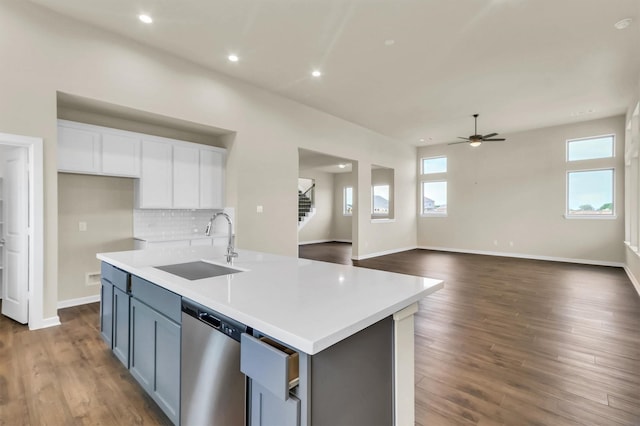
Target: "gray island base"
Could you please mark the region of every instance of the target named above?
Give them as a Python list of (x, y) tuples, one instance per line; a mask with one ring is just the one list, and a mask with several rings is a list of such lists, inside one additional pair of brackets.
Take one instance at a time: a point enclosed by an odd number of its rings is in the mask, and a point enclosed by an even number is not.
[[(419, 299), (443, 287), (443, 281), (240, 250), (240, 255), (233, 265), (225, 265), (223, 248), (151, 249), (97, 255), (102, 262), (101, 335), (116, 356), (175, 425), (188, 426), (190, 408), (180, 400), (186, 347), (182, 346), (191, 323), (185, 320), (184, 306), (200, 306), (216, 315), (203, 315), (189, 320), (204, 322), (224, 334), (228, 373), (245, 404), (234, 404), (242, 413), (221, 418), (233, 418), (241, 425), (303, 425), (307, 426), (414, 425), (414, 337), (413, 318)], [(174, 263), (203, 261), (237, 268), (237, 273), (196, 280), (188, 280), (157, 268)], [(218, 355), (207, 354), (203, 363), (215, 366)], [(223, 401), (218, 410), (232, 410), (234, 405)]]

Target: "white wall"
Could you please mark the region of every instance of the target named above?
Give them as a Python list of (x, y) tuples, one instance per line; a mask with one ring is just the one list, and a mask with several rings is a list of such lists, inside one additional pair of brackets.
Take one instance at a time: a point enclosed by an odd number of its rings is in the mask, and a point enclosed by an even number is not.
[[(353, 216), (343, 214), (344, 202), (344, 187), (354, 187), (355, 183), (353, 173), (337, 173), (334, 178), (333, 197), (333, 207), (332, 214), (333, 218), (332, 239), (339, 241), (352, 241), (352, 228)], [(354, 195), (354, 203), (355, 201), (355, 193)]]
[[(396, 210), (405, 214), (397, 214), (395, 223), (373, 229), (368, 212), (359, 211), (356, 221), (361, 244), (354, 244), (354, 254), (373, 253), (398, 247), (413, 246), (416, 240), (415, 204), (415, 147), (394, 144), (387, 138), (353, 124), (171, 56), (56, 14), (28, 2), (12, 0), (0, 0), (0, 56), (4, 65), (0, 69), (0, 132), (40, 137), (44, 139), (45, 223), (45, 270), (43, 318), (55, 317), (58, 294), (58, 210), (56, 117), (57, 91), (213, 127), (238, 132), (228, 143), (230, 148), (227, 164), (227, 204), (237, 210), (238, 247), (296, 256), (297, 252), (296, 190), (298, 174), (298, 147), (358, 161), (361, 167), (358, 181), (367, 191), (360, 191), (361, 202), (370, 204), (370, 164), (382, 164), (400, 171), (396, 175)], [(263, 205), (264, 213), (256, 213), (256, 205)]]
[[(486, 143), (476, 149), (466, 145), (442, 145), (419, 149), (418, 158), (445, 155), (448, 159), (448, 217), (421, 217), (418, 221), (418, 246), (506, 253), (510, 254), (617, 263), (623, 262), (624, 212), (623, 186), (624, 116), (609, 118), (507, 135), (507, 142)], [(615, 185), (616, 219), (566, 219), (564, 215), (566, 206), (566, 139), (616, 133)], [(598, 167), (608, 165), (612, 160), (588, 162), (584, 167)]]
[(313, 179), (315, 183), (314, 194), (315, 200), (314, 202), (316, 211), (315, 214), (299, 232), (298, 238), (300, 243), (331, 240), (332, 230), (333, 208), (333, 197), (334, 175), (331, 173), (327, 173), (315, 170), (309, 170), (305, 171), (300, 171), (300, 177), (303, 178)]
[[(625, 263), (626, 270), (632, 280), (635, 287), (640, 296), (640, 252), (633, 250), (630, 246), (624, 245)], [(626, 123), (630, 122), (636, 106), (640, 100), (640, 75), (638, 85), (628, 107), (626, 115)], [(633, 132), (640, 133), (640, 129), (632, 129)], [(640, 213), (639, 215), (636, 217), (640, 217)], [(639, 10), (640, 12), (640, 5)]]
[[(100, 291), (99, 282), (87, 281), (87, 274), (100, 273), (100, 263), (96, 257), (96, 253), (128, 250), (133, 250), (133, 225), (134, 179), (103, 176), (95, 176), (65, 173), (58, 173), (58, 202), (59, 208), (58, 221), (59, 237), (58, 301), (69, 303), (74, 300), (99, 295)], [(87, 231), (79, 231), (79, 222), (85, 222)]]

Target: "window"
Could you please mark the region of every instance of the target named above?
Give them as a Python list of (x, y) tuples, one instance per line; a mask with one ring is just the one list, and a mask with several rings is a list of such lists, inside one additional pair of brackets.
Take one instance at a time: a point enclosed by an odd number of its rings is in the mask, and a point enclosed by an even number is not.
[(372, 193), (372, 214), (376, 216), (389, 216), (389, 185), (374, 185)]
[(419, 202), (421, 215), (426, 216), (447, 216), (447, 183), (446, 179), (447, 167), (447, 156), (437, 156), (439, 157), (421, 158), (422, 176), (421, 201)]
[(422, 183), (422, 215), (447, 215), (447, 181), (427, 181)]
[(614, 135), (607, 135), (605, 136), (593, 137), (581, 139), (567, 140), (567, 161), (576, 161), (592, 159), (606, 158), (610, 158), (614, 157)]
[(353, 209), (353, 188), (351, 187), (345, 187), (343, 191), (344, 192), (343, 203), (343, 214), (346, 215), (352, 215)]
[(426, 174), (445, 173), (447, 172), (447, 157), (443, 156), (443, 157), (422, 158), (422, 174)]
[(603, 169), (600, 170), (569, 171), (567, 174), (567, 215), (575, 217), (586, 216), (614, 216), (613, 194), (614, 190), (614, 169)]
[[(566, 186), (566, 218), (615, 218), (614, 190), (615, 184), (615, 135), (604, 135), (585, 138), (566, 140), (567, 175)], [(587, 169), (578, 169), (584, 160), (589, 160), (599, 168)]]

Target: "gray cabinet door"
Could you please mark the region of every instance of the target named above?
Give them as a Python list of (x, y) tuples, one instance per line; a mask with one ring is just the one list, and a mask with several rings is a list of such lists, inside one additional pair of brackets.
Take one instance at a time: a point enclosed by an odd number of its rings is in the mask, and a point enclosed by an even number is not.
[(300, 401), (295, 397), (291, 395), (285, 401), (279, 398), (264, 387), (259, 384), (256, 380), (250, 380), (250, 398), (249, 421), (250, 426), (300, 426)]
[(171, 420), (175, 424), (179, 424), (180, 388), (180, 364), (181, 332), (180, 325), (172, 321), (148, 306), (136, 298), (131, 298), (130, 338), (131, 346), (130, 371), (137, 380)]
[(112, 348), (113, 346), (112, 340), (113, 336), (113, 290), (114, 286), (109, 282), (103, 279), (101, 281), (100, 318), (100, 332), (102, 337), (109, 347)]
[(130, 372), (148, 393), (152, 393), (154, 378), (155, 336), (155, 318), (153, 314), (153, 310), (135, 298), (131, 298), (130, 325), (130, 342), (131, 346), (130, 367)]
[(112, 345), (113, 351), (117, 358), (122, 362), (125, 367), (129, 368), (129, 338), (130, 326), (129, 322), (130, 314), (130, 301), (131, 297), (126, 293), (114, 286), (113, 289), (113, 338)]

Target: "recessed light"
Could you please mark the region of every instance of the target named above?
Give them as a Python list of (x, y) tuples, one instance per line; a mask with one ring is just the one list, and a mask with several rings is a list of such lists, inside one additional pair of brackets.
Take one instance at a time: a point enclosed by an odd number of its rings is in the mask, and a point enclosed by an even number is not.
[(342, 169), (346, 168), (346, 164), (339, 164), (338, 167)]
[(630, 26), (632, 22), (632, 19), (630, 18), (625, 18), (615, 23), (614, 26), (616, 29), (621, 30), (626, 28)]
[(420, 138), (419, 141), (420, 142), (425, 142), (425, 139), (424, 138)]
[(149, 15), (143, 14), (138, 15), (138, 17), (139, 20), (144, 23), (149, 24), (153, 22), (153, 20)]
[(395, 40), (391, 39), (388, 39), (384, 41), (384, 44), (387, 46), (391, 46), (395, 44)]
[(322, 72), (318, 70), (313, 70), (315, 71), (312, 71), (311, 75), (314, 77), (320, 77), (322, 74)]
[(239, 57), (238, 56), (234, 54), (230, 54), (228, 57), (228, 60), (232, 62), (237, 62), (239, 61)]

